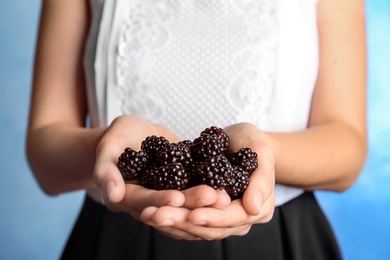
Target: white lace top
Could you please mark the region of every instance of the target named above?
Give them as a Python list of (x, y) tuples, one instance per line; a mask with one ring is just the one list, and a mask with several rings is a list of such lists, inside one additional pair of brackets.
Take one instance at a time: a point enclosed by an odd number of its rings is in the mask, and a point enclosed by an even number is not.
[[(87, 47), (85, 59), (91, 120), (92, 126), (107, 125), (116, 117), (122, 114), (136, 114), (147, 118), (153, 122), (165, 125), (184, 139), (194, 139), (203, 129), (212, 125), (222, 127), (239, 122), (249, 122), (266, 131), (293, 131), (303, 129), (307, 126), (311, 97), (316, 78), (318, 65), (318, 49), (316, 25), (316, 0), (109, 0), (91, 0), (93, 15), (92, 27)], [(276, 185), (276, 204), (280, 205), (300, 194), (303, 190)]]

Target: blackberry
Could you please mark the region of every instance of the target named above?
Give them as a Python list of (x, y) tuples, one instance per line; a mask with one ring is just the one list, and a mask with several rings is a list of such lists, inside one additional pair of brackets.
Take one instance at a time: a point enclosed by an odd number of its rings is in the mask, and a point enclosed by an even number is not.
[(141, 150), (145, 152), (150, 157), (150, 161), (153, 162), (155, 161), (156, 156), (161, 150), (169, 145), (169, 141), (164, 137), (160, 136), (160, 137), (153, 135), (151, 136), (146, 137), (146, 138), (141, 144)]
[(185, 189), (188, 182), (188, 178), (187, 173), (185, 169), (182, 164), (178, 163), (172, 163), (159, 167), (155, 177), (156, 182), (155, 189), (160, 190), (166, 190), (170, 189), (179, 190), (183, 190)]
[(221, 154), (224, 150), (220, 145), (217, 136), (213, 135), (205, 135), (199, 137), (194, 140), (192, 148), (192, 152), (195, 160), (200, 161), (202, 161), (208, 158), (212, 158), (213, 157)]
[(226, 192), (229, 194), (232, 199), (236, 199), (242, 197), (243, 194), (247, 187), (249, 183), (250, 172), (245, 171), (242, 167), (234, 165), (232, 167), (232, 177), (226, 188)]
[(230, 155), (230, 160), (232, 164), (232, 165), (236, 165), (241, 167), (246, 171), (250, 173), (254, 171), (258, 166), (258, 163), (257, 154), (254, 152), (249, 148), (241, 148), (241, 149), (235, 152)]
[(141, 185), (150, 189), (163, 190), (170, 189), (181, 190), (198, 185), (204, 184), (220, 190), (225, 189), (232, 199), (241, 197), (248, 185), (250, 175), (258, 165), (257, 154), (248, 148), (243, 148), (226, 157), (225, 153), (229, 145), (229, 138), (222, 128), (212, 126), (203, 130), (198, 137), (193, 140), (184, 140), (177, 143), (171, 143), (163, 136), (158, 137), (154, 135), (146, 137), (141, 144), (141, 151), (136, 151), (130, 148), (126, 148), (119, 158), (117, 165), (125, 181), (132, 181), (136, 180)]
[(198, 185), (202, 184), (202, 181), (200, 177), (200, 169), (202, 165), (203, 162), (200, 162), (194, 161), (187, 167), (188, 179), (188, 183), (187, 188), (193, 187)]
[(220, 128), (214, 126), (207, 128), (201, 132), (199, 137), (196, 138), (193, 142), (192, 149), (195, 159), (199, 161), (219, 155), (226, 151), (229, 145), (229, 138), (225, 132)]
[(222, 154), (217, 156), (207, 159), (201, 164), (197, 171), (197, 178), (199, 178), (200, 183), (205, 184), (214, 188), (221, 190), (225, 189), (230, 181), (232, 174), (232, 166), (226, 157)]
[(229, 138), (228, 136), (222, 128), (219, 128), (215, 126), (210, 126), (212, 127), (207, 128), (200, 133), (200, 136), (207, 135), (215, 135), (219, 141), (219, 143), (221, 147), (224, 151), (228, 148), (229, 144)]
[(179, 145), (183, 145), (189, 148), (190, 148), (191, 152), (192, 151), (192, 147), (194, 143), (193, 141), (189, 140), (183, 140), (177, 143)]
[(176, 144), (183, 145), (184, 145), (188, 147), (192, 147), (193, 143), (191, 140), (183, 140), (181, 141), (180, 141)]
[(139, 178), (139, 184), (147, 188), (151, 189), (155, 189), (156, 185), (156, 177), (158, 169), (157, 167), (153, 166), (149, 166), (145, 168), (144, 169), (140, 177)]
[(131, 181), (136, 180), (138, 179), (138, 175), (142, 172), (143, 168), (147, 166), (148, 162), (148, 157), (146, 153), (142, 151), (138, 152), (130, 148), (126, 148), (123, 153), (119, 157), (117, 165), (120, 172), (121, 172), (122, 176), (125, 181)]
[(161, 166), (166, 165), (172, 163), (180, 163), (185, 167), (187, 168), (192, 162), (191, 148), (183, 144), (179, 144), (171, 143), (160, 151), (157, 155), (156, 158), (156, 165)]

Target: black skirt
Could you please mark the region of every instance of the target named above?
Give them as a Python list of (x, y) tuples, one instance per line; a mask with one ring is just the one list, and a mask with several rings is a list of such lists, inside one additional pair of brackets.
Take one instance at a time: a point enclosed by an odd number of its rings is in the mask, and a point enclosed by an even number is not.
[(312, 193), (306, 192), (293, 200), (281, 206), (277, 207), (272, 220), (265, 224), (258, 224), (253, 226), (247, 235), (240, 237), (236, 236), (221, 240), (211, 241), (192, 241), (178, 240), (162, 235), (124, 213), (113, 213), (87, 196), (78, 219), (62, 254), (61, 259), (100, 259), (163, 260), (176, 260), (180, 259), (191, 260), (251, 260), (268, 259), (273, 260), (286, 259), (319, 260), (323, 259), (332, 260), (342, 259), (336, 240), (329, 224)]

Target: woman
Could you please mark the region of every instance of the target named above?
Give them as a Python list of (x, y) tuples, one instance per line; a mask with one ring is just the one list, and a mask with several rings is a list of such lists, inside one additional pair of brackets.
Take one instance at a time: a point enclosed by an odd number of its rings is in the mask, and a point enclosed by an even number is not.
[[(249, 1), (114, 1), (44, 0), (38, 38), (27, 143), (27, 154), (34, 173), (43, 190), (52, 195), (81, 189), (87, 191), (86, 201), (63, 254), (62, 258), (168, 259), (339, 259), (340, 253), (330, 228), (311, 191), (319, 190), (344, 191), (354, 183), (364, 163), (367, 149), (365, 107), (366, 89), (364, 2), (352, 0), (270, 1), (255, 0)], [(259, 167), (251, 176), (249, 185), (242, 198), (232, 201), (226, 193), (207, 186), (199, 186), (183, 191), (155, 191), (133, 184), (125, 184), (116, 166), (118, 157), (125, 147), (140, 149), (141, 142), (149, 135), (163, 136), (172, 142), (191, 138), (210, 125), (222, 126), (231, 139), (230, 151), (248, 146), (258, 154)]]

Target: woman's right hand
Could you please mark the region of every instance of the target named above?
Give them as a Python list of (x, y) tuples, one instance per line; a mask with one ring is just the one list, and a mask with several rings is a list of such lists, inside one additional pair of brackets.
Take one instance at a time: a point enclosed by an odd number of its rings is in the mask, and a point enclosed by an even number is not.
[(142, 142), (146, 137), (152, 135), (163, 136), (171, 142), (178, 142), (180, 138), (167, 129), (161, 126), (153, 124), (146, 120), (135, 116), (124, 115), (116, 118), (106, 130), (97, 147), (96, 154), (96, 160), (94, 172), (94, 179), (97, 186), (102, 192), (104, 201), (107, 207), (113, 211), (122, 211), (127, 212), (137, 219), (144, 208), (152, 205), (157, 207), (168, 205), (178, 207), (183, 205), (185, 200), (184, 195), (178, 191), (154, 191), (135, 184), (131, 184), (125, 183), (117, 167), (118, 158), (127, 146), (135, 150), (139, 150)]

